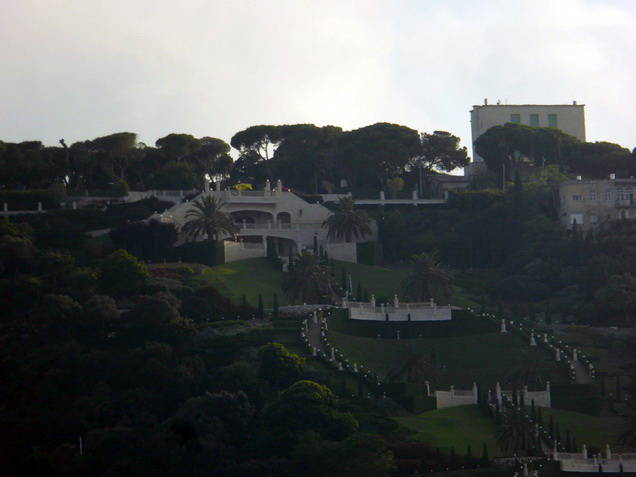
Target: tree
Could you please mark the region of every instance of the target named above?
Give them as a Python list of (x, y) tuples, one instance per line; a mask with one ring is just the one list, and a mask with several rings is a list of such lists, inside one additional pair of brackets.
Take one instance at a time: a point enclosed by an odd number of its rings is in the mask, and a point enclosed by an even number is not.
[(199, 139), (200, 149), (192, 154), (188, 158), (194, 166), (198, 180), (212, 180), (214, 176), (227, 174), (231, 170), (233, 161), (229, 154), (230, 146), (224, 141), (220, 139), (209, 137)]
[(235, 224), (231, 215), (222, 211), (223, 202), (217, 200), (213, 195), (207, 195), (192, 202), (193, 207), (186, 212), (185, 216), (187, 220), (182, 229), (182, 231), (194, 237), (206, 235), (208, 241), (216, 240), (225, 233), (231, 235), (239, 231)]
[(336, 442), (325, 440), (315, 433), (307, 433), (301, 437), (300, 442), (294, 448), (291, 465), (293, 475), (308, 477), (339, 476), (367, 476), (380, 477), (393, 475), (393, 452), (387, 449), (387, 444), (380, 436), (369, 434), (357, 433), (342, 441)]
[(406, 277), (402, 283), (402, 287), (406, 295), (410, 296), (411, 300), (420, 301), (425, 301), (431, 298), (436, 300), (443, 299), (447, 300), (453, 295), (453, 278), (450, 273), (442, 269), (437, 250), (429, 254), (425, 253), (415, 255), (411, 258), (412, 270), (410, 275)]
[(423, 168), (430, 172), (437, 170), (440, 171), (449, 172), (457, 168), (466, 167), (469, 163), (471, 159), (467, 156), (467, 147), (459, 148), (460, 138), (445, 131), (434, 131), (433, 134), (421, 133), (421, 154), (418, 160), (420, 160)]
[(346, 132), (341, 137), (339, 143), (339, 155), (342, 172), (346, 175), (349, 183), (361, 187), (383, 187), (387, 179), (398, 177), (410, 167), (420, 151), (420, 139), (417, 131), (401, 125), (386, 123), (377, 123), (372, 125)]
[[(274, 152), (282, 140), (281, 135), (282, 131), (280, 126), (266, 125), (259, 125), (250, 127), (237, 133), (232, 137), (230, 142), (231, 146), (238, 150), (240, 155), (236, 163), (236, 170), (244, 176), (250, 177), (266, 178), (273, 182), (275, 181), (270, 161), (273, 158)], [(264, 174), (259, 171), (261, 165), (264, 169)]]
[(418, 349), (415, 345), (407, 344), (402, 346), (399, 352), (395, 363), (387, 375), (387, 381), (391, 383), (400, 382), (419, 383), (427, 381), (434, 381), (436, 376), (436, 370), (434, 365), (427, 358), (426, 350)]
[(155, 144), (167, 157), (179, 164), (183, 158), (199, 150), (201, 146), (201, 142), (189, 134), (182, 134), (172, 133), (157, 140)]
[(104, 259), (99, 267), (100, 276), (99, 279), (99, 284), (107, 293), (117, 295), (121, 294), (134, 293), (148, 277), (149, 274), (144, 264), (135, 257), (124, 250), (121, 249), (114, 252)]
[(534, 442), (535, 426), (530, 420), (525, 417), (525, 411), (517, 408), (508, 408), (505, 413), (502, 424), (497, 428), (496, 437), (497, 441), (504, 451), (511, 449), (516, 452), (525, 449)]
[(319, 303), (322, 298), (326, 296), (330, 299), (337, 297), (335, 287), (333, 274), (330, 268), (319, 263), (319, 257), (306, 251), (304, 251), (294, 259), (293, 271), (289, 272), (283, 284), (285, 294), (291, 304), (299, 300), (302, 303)]
[(327, 227), (328, 231), (327, 238), (344, 238), (346, 242), (352, 242), (352, 237), (358, 238), (359, 235), (362, 239), (366, 235), (370, 235), (372, 232), (370, 225), (371, 219), (365, 211), (356, 208), (353, 200), (349, 197), (342, 197), (335, 206), (332, 214), (323, 222), (322, 226)]
[(274, 452), (281, 454), (289, 453), (301, 433), (308, 431), (314, 431), (322, 437), (330, 440), (339, 441), (351, 436), (358, 429), (358, 424), (351, 414), (338, 411), (335, 397), (327, 387), (311, 381), (304, 380), (297, 382), (285, 390), (272, 402), (263, 409), (262, 414), (263, 444), (268, 446)]
[(273, 385), (280, 387), (286, 387), (298, 380), (301, 374), (304, 359), (298, 355), (289, 351), (285, 346), (279, 343), (270, 343), (260, 348), (258, 353), (260, 361), (259, 375)]
[(621, 275), (614, 275), (610, 277), (606, 285), (596, 292), (596, 299), (598, 303), (600, 312), (606, 310), (617, 315), (622, 315), (627, 325), (630, 325), (632, 316), (636, 313), (636, 278), (630, 274), (623, 274)]
[(97, 138), (89, 142), (91, 147), (100, 153), (104, 154), (106, 159), (111, 167), (119, 169), (119, 177), (122, 181), (125, 177), (125, 174), (132, 161), (139, 161), (143, 158), (143, 154), (139, 154), (139, 150), (135, 150), (135, 146), (137, 142), (137, 134), (128, 132), (121, 132), (102, 137)]

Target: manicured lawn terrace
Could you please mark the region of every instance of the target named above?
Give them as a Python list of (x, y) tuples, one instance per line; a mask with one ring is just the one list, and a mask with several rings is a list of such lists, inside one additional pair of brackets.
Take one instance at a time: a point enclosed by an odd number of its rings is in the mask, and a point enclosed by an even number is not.
[(215, 287), (223, 294), (230, 296), (233, 300), (240, 299), (245, 296), (249, 304), (256, 307), (258, 303), (258, 295), (262, 294), (265, 308), (272, 308), (274, 292), (278, 294), (279, 305), (284, 306), (286, 302), (282, 288), (282, 284), (284, 277), (283, 273), (274, 269), (270, 263), (264, 258), (256, 258), (207, 268), (199, 278), (208, 284)]
[(489, 459), (504, 454), (500, 451), (495, 438), (496, 426), (493, 420), (484, 416), (476, 406), (461, 406), (457, 407), (435, 410), (409, 417), (401, 417), (395, 418), (400, 424), (416, 432), (414, 438), (421, 441), (430, 443), (432, 447), (437, 448), (446, 453), (450, 453), (452, 446), (458, 455), (465, 455), (470, 444), (472, 457), (481, 457), (484, 443), (487, 445)]
[[(467, 445), (471, 446), (473, 457), (480, 457), (484, 443), (486, 443), (490, 457), (510, 454), (500, 450), (495, 438), (496, 426), (492, 419), (484, 417), (476, 406), (462, 406), (431, 411), (414, 416), (395, 418), (400, 424), (416, 432), (415, 438), (429, 443), (434, 447), (439, 447), (441, 451), (449, 452), (452, 445), (457, 454), (465, 454)], [(571, 437), (575, 437), (579, 452), (584, 444), (589, 448), (595, 447), (604, 453), (608, 442), (614, 452), (631, 452), (630, 448), (622, 449), (616, 446), (616, 440), (625, 427), (624, 420), (614, 417), (599, 417), (556, 409), (542, 408), (543, 419), (546, 427), (552, 415), (555, 424), (559, 424), (561, 438), (564, 442), (568, 429)]]
[(630, 447), (622, 449), (616, 446), (616, 442), (621, 433), (625, 430), (626, 422), (622, 419), (617, 417), (599, 416), (594, 416), (558, 409), (542, 408), (542, 414), (544, 425), (548, 426), (550, 414), (555, 424), (559, 424), (561, 439), (564, 442), (566, 438), (566, 431), (570, 431), (570, 436), (576, 438), (577, 447), (577, 451), (581, 451), (583, 443), (588, 447), (596, 447), (605, 454), (605, 446), (609, 444), (613, 452), (632, 452)]
[[(436, 368), (436, 385), (441, 389), (448, 389), (451, 384), (458, 389), (469, 389), (474, 381), (478, 382), (484, 390), (494, 387), (497, 380), (505, 387), (510, 375), (517, 369), (525, 367), (530, 363), (535, 364), (543, 381), (560, 382), (563, 378), (563, 369), (544, 351), (537, 347), (532, 348), (516, 335), (493, 332), (494, 324), (480, 317), (463, 315), (445, 323), (407, 323), (365, 322), (349, 320), (339, 313), (329, 318), (328, 342), (333, 345), (351, 362), (355, 362), (376, 373), (382, 381), (392, 367), (398, 363), (407, 345), (421, 351)], [(418, 338), (396, 340), (396, 330), (400, 325), (402, 329), (401, 336), (413, 336)], [(377, 333), (381, 333), (382, 338), (377, 339)]]

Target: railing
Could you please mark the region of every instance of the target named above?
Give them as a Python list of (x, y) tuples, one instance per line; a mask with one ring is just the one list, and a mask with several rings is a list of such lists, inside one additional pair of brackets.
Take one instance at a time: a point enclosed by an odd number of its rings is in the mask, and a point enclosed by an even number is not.
[(318, 230), (323, 229), (321, 222), (313, 223), (289, 223), (263, 222), (251, 223), (235, 222), (235, 225), (242, 230)]

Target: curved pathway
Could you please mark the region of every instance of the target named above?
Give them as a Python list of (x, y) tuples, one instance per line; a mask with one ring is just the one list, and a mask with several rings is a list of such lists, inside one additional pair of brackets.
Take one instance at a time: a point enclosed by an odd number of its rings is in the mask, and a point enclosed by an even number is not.
[(320, 351), (325, 355), (325, 351), (323, 348), (321, 338), (321, 322), (319, 319), (317, 323), (313, 323), (313, 319), (311, 317), (309, 320), (309, 325), (307, 334), (307, 338), (310, 345)]

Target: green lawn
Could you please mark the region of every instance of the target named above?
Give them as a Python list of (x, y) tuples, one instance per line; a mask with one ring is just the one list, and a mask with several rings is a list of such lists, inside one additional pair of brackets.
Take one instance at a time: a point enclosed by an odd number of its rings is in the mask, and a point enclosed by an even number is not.
[[(499, 380), (503, 386), (515, 370), (533, 364), (538, 368), (538, 374), (546, 381), (557, 383), (564, 378), (562, 371), (550, 355), (538, 347), (532, 348), (515, 335), (487, 332), (480, 328), (480, 323), (472, 324), (475, 334), (461, 336), (471, 326), (469, 318), (461, 318), (454, 320), (459, 330), (449, 328), (447, 335), (441, 335), (440, 331), (443, 324), (423, 323), (412, 323), (417, 331), (412, 332), (412, 336), (422, 334), (422, 338), (396, 340), (394, 332), (382, 334), (382, 338), (353, 335), (346, 322), (342, 323), (343, 318), (333, 317), (329, 319), (328, 342), (334, 346), (351, 362), (355, 362), (376, 373), (382, 381), (391, 368), (398, 362), (406, 347), (410, 346), (422, 351), (434, 367), (436, 373), (435, 380), (439, 389), (448, 389), (451, 384), (458, 389), (469, 389), (475, 380), (485, 389), (492, 389)], [(379, 331), (392, 323), (380, 322), (376, 323), (363, 323), (359, 325), (376, 326)], [(400, 336), (408, 336), (404, 328)], [(434, 332), (436, 337), (428, 337)], [(483, 320), (476, 316), (474, 320)], [(430, 329), (430, 334), (425, 330)]]
[(569, 429), (570, 436), (576, 438), (577, 450), (581, 450), (583, 443), (590, 447), (596, 447), (600, 449), (604, 452), (606, 444), (609, 444), (612, 449), (617, 452), (631, 452), (631, 448), (619, 449), (616, 445), (616, 441), (618, 437), (625, 428), (625, 421), (619, 417), (598, 416), (594, 416), (558, 409), (554, 409), (542, 408), (543, 423), (547, 428), (549, 421), (549, 417), (552, 416), (555, 426), (559, 424), (561, 440), (565, 443), (566, 433)]
[(496, 442), (495, 437), (496, 427), (493, 420), (483, 416), (480, 410), (475, 406), (469, 405), (436, 410), (409, 417), (401, 417), (395, 418), (399, 423), (408, 428), (416, 431), (415, 438), (421, 441), (429, 442), (433, 447), (437, 447), (448, 454), (453, 446), (456, 454), (465, 455), (470, 444), (473, 457), (481, 457), (484, 442), (487, 446), (489, 458), (502, 455)]
[(285, 276), (282, 272), (275, 270), (266, 258), (255, 258), (247, 260), (234, 262), (206, 269), (199, 278), (208, 284), (215, 287), (222, 293), (230, 296), (234, 299), (241, 298), (244, 294), (249, 304), (253, 306), (258, 306), (258, 295), (262, 294), (265, 307), (272, 308), (274, 292), (278, 294), (279, 305), (284, 306), (286, 302), (282, 288), (282, 282)]

